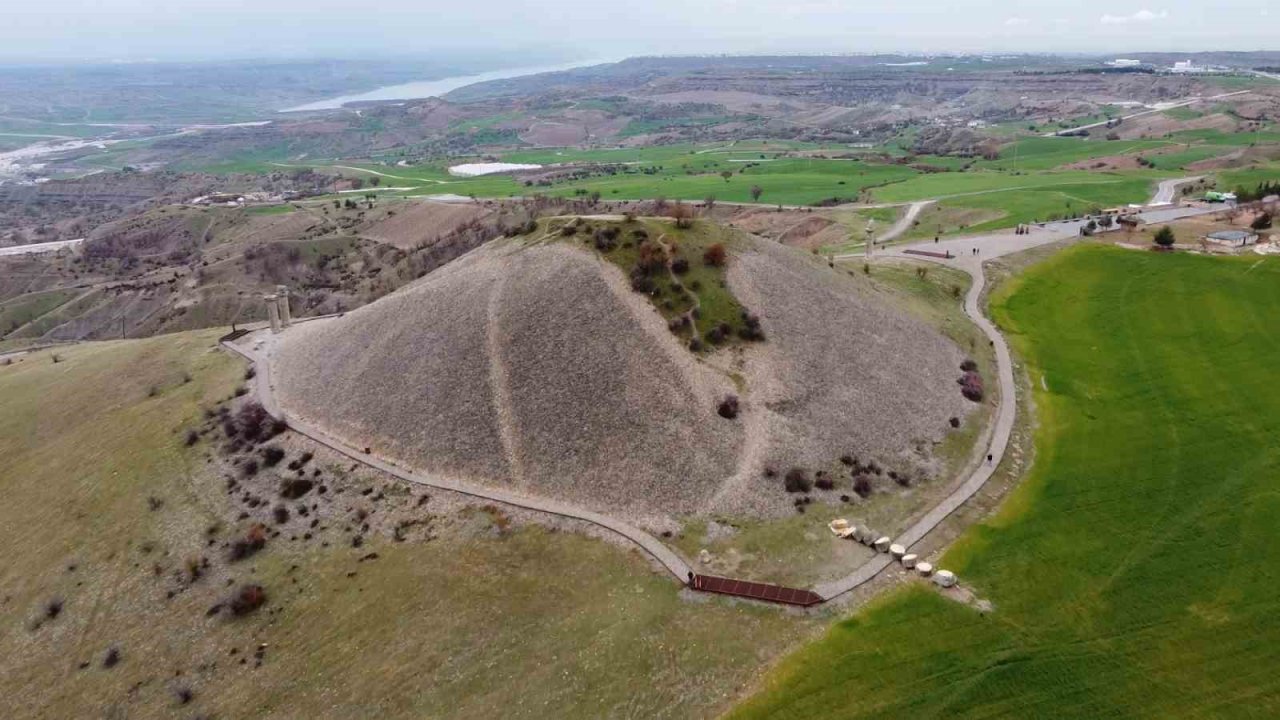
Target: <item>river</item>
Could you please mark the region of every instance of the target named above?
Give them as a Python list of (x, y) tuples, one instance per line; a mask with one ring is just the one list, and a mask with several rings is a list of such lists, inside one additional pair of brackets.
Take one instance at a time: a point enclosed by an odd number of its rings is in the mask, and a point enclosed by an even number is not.
[(340, 96), (285, 109), (280, 112), (299, 112), (338, 109), (347, 103), (377, 101), (410, 100), (441, 96), (453, 90), (477, 83), (568, 70), (613, 62), (597, 60), (593, 61), (581, 61), (557, 65), (511, 68), (464, 76), (459, 76), (427, 81), (419, 81), (383, 87), (363, 93)]

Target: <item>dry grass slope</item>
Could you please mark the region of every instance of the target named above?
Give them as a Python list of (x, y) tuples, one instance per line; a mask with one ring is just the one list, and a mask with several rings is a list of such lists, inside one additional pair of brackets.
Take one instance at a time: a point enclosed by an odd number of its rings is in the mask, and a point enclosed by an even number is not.
[[(780, 480), (762, 477), (766, 463), (830, 467), (846, 451), (891, 460), (900, 467), (928, 465), (928, 449), (946, 434), (948, 418), (968, 411), (954, 383), (963, 352), (934, 329), (868, 295), (864, 280), (831, 269), (805, 254), (741, 234), (731, 245), (728, 286), (744, 305), (761, 314), (767, 342), (723, 349), (702, 358), (686, 350), (645, 297), (632, 292), (618, 267), (573, 243), (495, 241), (401, 291), (337, 319), (300, 326), (280, 337), (274, 377), (283, 407), (350, 440), (430, 472), (529, 490), (657, 526), (670, 516), (720, 511), (773, 515), (789, 511)], [(741, 396), (742, 413), (734, 421), (717, 416), (717, 403), (730, 392)]]

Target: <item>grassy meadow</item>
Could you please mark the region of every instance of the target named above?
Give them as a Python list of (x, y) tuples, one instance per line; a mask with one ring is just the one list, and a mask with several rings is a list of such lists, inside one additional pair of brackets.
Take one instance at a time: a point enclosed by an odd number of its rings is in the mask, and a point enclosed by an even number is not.
[[(286, 718), (509, 717), (513, 718), (708, 717), (746, 688), (763, 665), (811, 632), (816, 620), (769, 608), (743, 606), (705, 597), (693, 601), (634, 551), (573, 533), (529, 525), (496, 528), (482, 511), (433, 511), (430, 536), (399, 542), (374, 531), (357, 550), (348, 542), (301, 542), (295, 518), (253, 558), (229, 565), (219, 547), (205, 548), (208, 528), (243, 529), (216, 466), (205, 463), (218, 437), (185, 448), (184, 433), (243, 382), (243, 365), (215, 347), (217, 330), (81, 345), (34, 353), (0, 368), (0, 490), (0, 541), (8, 550), (0, 569), (0, 685), (13, 717), (48, 718)], [(264, 586), (268, 604), (247, 618), (209, 617), (208, 609), (245, 581)], [(213, 564), (189, 585), (172, 578), (187, 558), (202, 554)], [(318, 536), (341, 541), (339, 522), (324, 522)], [(337, 491), (341, 467), (325, 462), (325, 476)], [(110, 648), (120, 652), (115, 667), (104, 666)]]
[(1275, 492), (1280, 450), (1272, 425), (1280, 413), (1280, 388), (1269, 369), (1280, 348), (1280, 330), (1271, 316), (1280, 296), (1280, 261), (1250, 257), (1222, 259), (1078, 246), (1035, 266), (994, 293), (991, 309), (1023, 358), (1035, 392), (1037, 457), (1029, 476), (993, 516), (971, 528), (939, 561), (995, 608), (988, 613), (943, 597), (923, 582), (910, 583), (834, 626), (824, 638), (783, 660), (729, 718), (890, 717), (1274, 717), (1280, 713), (1280, 624), (1280, 597), (1275, 592), (1280, 496)]

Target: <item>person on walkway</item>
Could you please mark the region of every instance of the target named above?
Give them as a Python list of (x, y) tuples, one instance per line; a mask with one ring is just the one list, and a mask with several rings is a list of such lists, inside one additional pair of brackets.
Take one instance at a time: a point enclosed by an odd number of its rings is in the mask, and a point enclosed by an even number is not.
[(987, 459), (988, 463), (990, 464), (993, 460), (993, 456), (992, 454), (988, 454)]

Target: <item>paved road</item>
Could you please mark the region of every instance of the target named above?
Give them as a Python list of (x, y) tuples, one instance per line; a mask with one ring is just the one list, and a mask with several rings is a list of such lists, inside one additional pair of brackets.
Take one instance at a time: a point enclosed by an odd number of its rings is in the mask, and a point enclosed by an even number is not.
[(910, 229), (912, 224), (924, 209), (935, 202), (934, 200), (925, 200), (911, 203), (902, 217), (876, 238), (876, 243), (886, 243), (898, 237)]
[(551, 499), (529, 496), (506, 490), (409, 471), (375, 454), (366, 454), (322, 430), (285, 413), (275, 396), (271, 378), (271, 358), (275, 337), (267, 330), (257, 330), (235, 342), (222, 343), (229, 349), (253, 363), (256, 369), (254, 392), (258, 400), (273, 417), (285, 419), (291, 429), (354, 460), (410, 483), (459, 493), (527, 509), (588, 522), (613, 532), (634, 543), (665, 567), (682, 583), (687, 582), (691, 569), (687, 562), (669, 547), (653, 536), (620, 520)]
[[(878, 252), (876, 257), (892, 257), (931, 261), (958, 268), (971, 275), (973, 282), (964, 302), (964, 311), (989, 339), (996, 353), (1000, 401), (991, 438), (985, 453), (992, 455), (992, 461), (982, 463), (972, 475), (936, 506), (910, 526), (893, 538), (894, 542), (909, 548), (919, 542), (980, 489), (994, 473), (1004, 455), (1016, 418), (1016, 393), (1010, 353), (1003, 337), (981, 311), (980, 300), (985, 284), (983, 261), (1072, 237), (1079, 233), (1080, 222), (1057, 224), (1045, 229), (1033, 227), (1028, 234), (1020, 235), (1009, 232), (900, 246)], [(818, 586), (813, 589), (826, 600), (831, 600), (864, 584), (894, 563), (890, 556), (880, 554), (848, 576)], [(909, 254), (908, 250), (952, 254), (949, 259)]]
[(66, 248), (74, 247), (84, 242), (84, 238), (64, 240), (4, 247), (0, 247), (0, 257), (50, 253)]
[(1149, 203), (1151, 205), (1164, 205), (1173, 203), (1176, 197), (1177, 190), (1180, 186), (1196, 182), (1204, 176), (1193, 176), (1191, 177), (1163, 180), (1159, 183), (1157, 191)]
[[(1122, 116), (1120, 120), (1127, 120), (1186, 106), (1198, 103), (1216, 100), (1252, 92), (1251, 90), (1243, 90), (1206, 97), (1196, 97), (1187, 100), (1150, 109)], [(1102, 121), (1072, 128), (1046, 133), (1044, 137), (1066, 136), (1100, 127), (1106, 126), (1109, 121)]]

